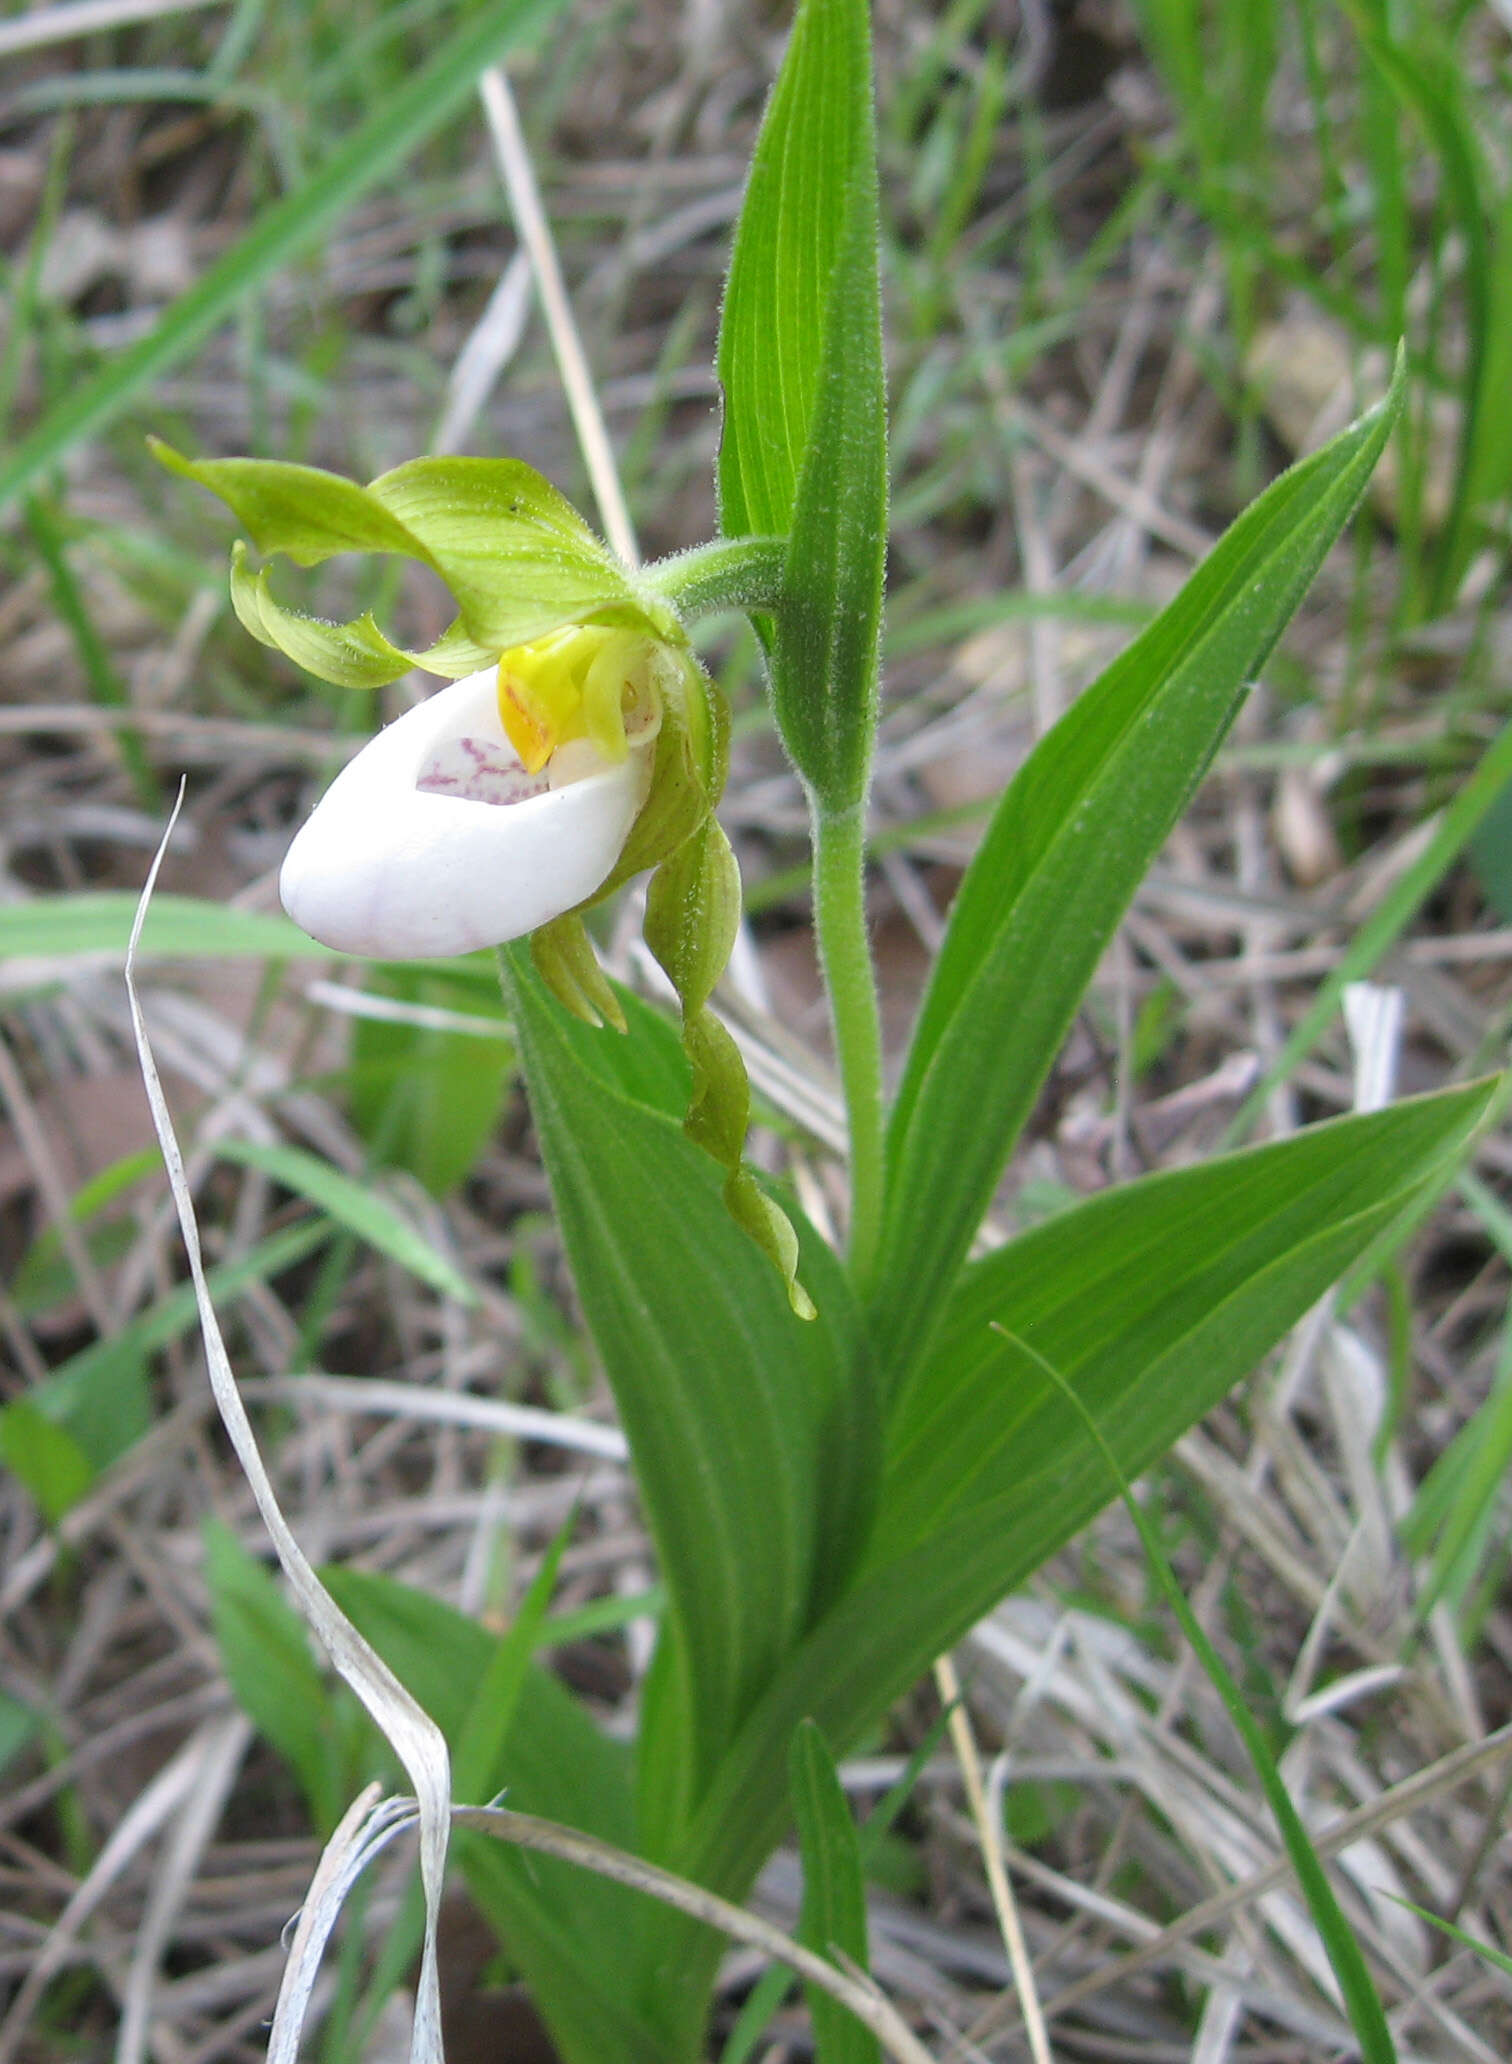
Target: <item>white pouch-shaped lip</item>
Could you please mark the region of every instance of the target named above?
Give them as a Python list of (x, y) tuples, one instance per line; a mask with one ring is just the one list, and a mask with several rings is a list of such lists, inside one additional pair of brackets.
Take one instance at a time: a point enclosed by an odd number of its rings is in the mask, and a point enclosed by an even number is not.
[(623, 763), (611, 766), (583, 744), (562, 747), (541, 777), (527, 775), (500, 725), (493, 668), (451, 684), (386, 727), (342, 771), (295, 837), (280, 872), (280, 894), (286, 912), (312, 937), (335, 950), (384, 959), (452, 956), (519, 938), (589, 898), (611, 873), (647, 794), (653, 755), (633, 748)]

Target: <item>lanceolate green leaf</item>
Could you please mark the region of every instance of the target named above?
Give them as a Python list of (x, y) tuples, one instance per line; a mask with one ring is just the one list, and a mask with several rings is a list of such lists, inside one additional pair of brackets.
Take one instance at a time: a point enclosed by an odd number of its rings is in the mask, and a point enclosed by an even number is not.
[(1174, 601), (1040, 743), (1006, 793), (960, 890), (916, 1029), (889, 1133), (889, 1198), (875, 1298), (876, 1337), (886, 1343), (891, 1377), (902, 1375), (922, 1347), (1087, 983), (1137, 886), (1205, 771), (1252, 680), (1351, 513), (1389, 434), (1403, 392), (1401, 369), (1388, 400), (1323, 450), (1284, 474), (1234, 525)]
[[(1079, 1416), (1035, 1361), (993, 1329), (1001, 1324), (1065, 1374), (1131, 1478), (1149, 1465), (1224, 1394), (1466, 1144), (1491, 1104), (1495, 1086), (1478, 1085), (1317, 1128), (1294, 1139), (1108, 1192), (1036, 1229), (967, 1271), (934, 1344), (893, 1416), (886, 1472), (866, 1562), (850, 1589), (785, 1663), (724, 1760), (678, 1860), (680, 1867), (726, 1889), (743, 1889), (782, 1829), (784, 1802), (774, 1771), (798, 1721), (812, 1716), (841, 1753), (934, 1656), (1073, 1535), (1110, 1496), (1108, 1469)], [(931, 1437), (970, 1473), (963, 1490), (932, 1464)]]
[(735, 240), (720, 333), (718, 368), (726, 402), (718, 469), (722, 527), (727, 534), (787, 535), (792, 518), (799, 474), (810, 442), (837, 262), (851, 229), (855, 185), (869, 177), (872, 126), (868, 7), (865, 0), (800, 0), (787, 56), (763, 121)]
[[(330, 950), (319, 945), (281, 915), (240, 910), (212, 900), (168, 895), (155, 898), (144, 925), (142, 955), (332, 959)], [(43, 896), (0, 908), (0, 964), (9, 959), (42, 960), (88, 955), (123, 957), (138, 899), (134, 894), (97, 891)]]
[[(695, 1803), (718, 1751), (859, 1552), (875, 1477), (878, 1432), (865, 1385), (866, 1367), (846, 1285), (834, 1258), (811, 1233), (803, 1241), (802, 1267), (820, 1312), (812, 1324), (793, 1317), (777, 1274), (726, 1213), (716, 1165), (683, 1137), (675, 1119), (637, 1098), (635, 1039), (587, 1029), (550, 1002), (521, 947), (502, 954), (532, 1109), (582, 1303), (617, 1398), (671, 1600), (668, 1637), (688, 1698), (658, 1702), (664, 1717), (685, 1704), (686, 1737), (673, 1749), (687, 1803)], [(614, 1086), (614, 1069), (624, 1065), (626, 1089)]]
[(877, 207), (868, 91), (858, 112), (866, 121), (866, 151), (851, 180), (845, 238), (835, 264), (808, 446), (800, 467), (771, 671), (773, 703), (785, 745), (823, 811), (834, 815), (860, 807), (865, 798), (874, 728), (888, 503), (885, 382), (877, 259)]

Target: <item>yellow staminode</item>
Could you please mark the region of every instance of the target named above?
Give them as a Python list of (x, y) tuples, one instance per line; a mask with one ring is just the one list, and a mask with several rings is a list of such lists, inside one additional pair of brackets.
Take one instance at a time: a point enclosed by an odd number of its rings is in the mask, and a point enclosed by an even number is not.
[(504, 731), (528, 772), (540, 772), (559, 745), (586, 738), (605, 761), (620, 764), (628, 753), (627, 718), (632, 731), (642, 738), (656, 714), (651, 687), (655, 653), (654, 643), (642, 632), (598, 625), (569, 626), (531, 644), (511, 648), (502, 654), (498, 670), (498, 706)]

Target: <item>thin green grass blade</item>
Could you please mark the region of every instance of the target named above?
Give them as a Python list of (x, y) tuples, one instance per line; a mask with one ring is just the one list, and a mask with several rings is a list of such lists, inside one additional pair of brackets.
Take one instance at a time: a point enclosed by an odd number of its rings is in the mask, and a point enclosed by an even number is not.
[[(901, 1774), (856, 1831), (863, 1873), (869, 1869), (891, 1827), (912, 1796), (932, 1756), (944, 1738), (955, 1703), (950, 1704), (938, 1716), (911, 1753)], [(755, 2053), (772, 2019), (795, 1982), (787, 1968), (773, 1964), (749, 1994), (720, 2054), (720, 2064), (744, 2064)]]
[[(72, 639), (93, 699), (100, 706), (128, 708), (130, 695), (117, 673), (67, 557), (63, 534), (52, 507), (43, 497), (33, 495), (26, 500), (26, 520), (49, 580), (57, 613)], [(116, 733), (116, 749), (142, 809), (160, 815), (165, 807), (162, 791), (139, 732), (123, 727)]]
[[(1494, 1377), (1486, 1399), (1433, 1464), (1402, 1527), (1403, 1540), (1411, 1552), (1422, 1554), (1432, 1547), (1432, 1561), (1427, 1578), (1414, 1601), (1414, 1616), (1423, 1623), (1441, 1598), (1449, 1595), (1457, 1608), (1475, 1581), (1494, 1531), (1512, 1459), (1512, 1329), (1505, 1331)], [(1468, 1172), (1460, 1177), (1460, 1190), (1506, 1260), (1512, 1260), (1512, 1214), (1480, 1180)]]
[(422, 67), (378, 105), (302, 186), (268, 209), (242, 238), (166, 311), (156, 328), (58, 401), (0, 465), (0, 509), (80, 440), (103, 427), (149, 383), (184, 358), (271, 273), (303, 252), (360, 196), (452, 117), (485, 66), (500, 59), (514, 42), (558, 12), (562, 0), (485, 0)]
[(1141, 1539), (1149, 1567), (1244, 1744), (1276, 1822), (1333, 1969), (1366, 2064), (1396, 2064), (1396, 2052), (1382, 2004), (1359, 1944), (1343, 1913), (1257, 1721), (1239, 1687), (1188, 1604), (1155, 1531), (1101, 1429), (1064, 1376), (1028, 1343), (1005, 1333), (1038, 1366), (1080, 1418), (1098, 1450)]
[[(167, 895), (155, 898), (145, 925), (141, 951), (145, 955), (195, 957), (334, 958), (329, 949), (317, 945), (284, 917), (235, 909), (213, 900)], [(0, 963), (10, 959), (46, 960), (98, 955), (123, 960), (136, 905), (135, 894), (92, 891), (36, 898), (0, 908)]]
[(333, 1219), (439, 1292), (470, 1308), (478, 1302), (477, 1291), (459, 1269), (416, 1230), (388, 1201), (364, 1183), (346, 1176), (316, 1155), (276, 1143), (226, 1139), (215, 1142), (216, 1157), (256, 1170), (311, 1202)]
[[(830, 1959), (869, 1969), (865, 1894), (857, 1830), (830, 1751), (821, 1730), (807, 1719), (795, 1732), (789, 1755), (789, 1776), (803, 1869), (803, 1893), (797, 1940)], [(828, 1994), (811, 1985), (805, 1985), (818, 2064), (880, 2064), (881, 2052), (876, 2036)]]
[(1399, 1904), (1461, 1946), (1483, 1958), (1506, 1977), (1512, 1980), (1512, 1955), (1470, 1934), (1442, 1916), (1394, 1894), (1386, 1894)]
[(4, 280), (7, 314), (5, 333), (0, 346), (0, 432), (9, 437), (11, 412), (36, 314), (43, 268), (64, 203), (74, 139), (74, 122), (67, 116), (57, 126), (50, 149), (46, 174), (26, 255), (5, 268)]

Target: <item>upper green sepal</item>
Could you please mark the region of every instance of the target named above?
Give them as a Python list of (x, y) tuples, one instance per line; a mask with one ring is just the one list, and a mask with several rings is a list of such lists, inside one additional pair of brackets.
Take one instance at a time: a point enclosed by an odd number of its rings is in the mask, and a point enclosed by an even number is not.
[(677, 617), (663, 597), (642, 588), (551, 484), (522, 461), (465, 457), (411, 460), (364, 486), (314, 467), (242, 458), (191, 461), (154, 438), (150, 448), (165, 467), (213, 492), (231, 508), (259, 552), (311, 566), (348, 551), (390, 553), (414, 559), (436, 573), (457, 599), (459, 620), (434, 647), (414, 654), (389, 641), (368, 616), (334, 626), (283, 608), (272, 596), (265, 571), (253, 575), (240, 555), (233, 567), (233, 597), (239, 617), (254, 636), (283, 651), (306, 669), (342, 686), (378, 686), (416, 665), (456, 679), (564, 625), (592, 620), (642, 624), (658, 637), (681, 637)]

